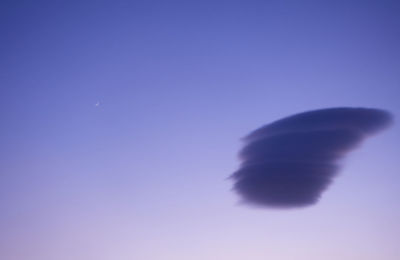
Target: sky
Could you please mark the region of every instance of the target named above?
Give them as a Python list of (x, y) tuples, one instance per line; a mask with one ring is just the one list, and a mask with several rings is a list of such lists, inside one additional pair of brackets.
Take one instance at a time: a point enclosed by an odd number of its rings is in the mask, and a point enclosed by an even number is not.
[(299, 209), (261, 209), (242, 204), (232, 189), (233, 182), (228, 177), (239, 168), (238, 152), (244, 143), (240, 139), (265, 124), (299, 112), (332, 107), (363, 107), (385, 109), (397, 117), (400, 113), (400, 4), (395, 0), (357, 1), (272, 1), (268, 0), (228, 1), (215, 0), (191, 1), (43, 1), (5, 1), (0, 6), (0, 165), (0, 258), (10, 260), (131, 260), (227, 260), (252, 259), (309, 260), (400, 259), (398, 244), (400, 232), (400, 178), (399, 174), (400, 133), (398, 124), (366, 140), (362, 146), (348, 155), (338, 176), (316, 205)]

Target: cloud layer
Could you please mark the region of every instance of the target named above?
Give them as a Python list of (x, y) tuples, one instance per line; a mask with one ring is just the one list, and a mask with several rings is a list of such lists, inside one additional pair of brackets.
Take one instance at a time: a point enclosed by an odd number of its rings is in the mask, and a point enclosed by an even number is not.
[(257, 129), (244, 138), (245, 144), (239, 155), (242, 160), (241, 166), (232, 176), (234, 182), (234, 190), (242, 197), (244, 202), (260, 206), (289, 208), (311, 205), (317, 202), (321, 194), (330, 184), (338, 171), (340, 159), (349, 151), (356, 147), (368, 136), (388, 126), (392, 120), (392, 116), (385, 110), (361, 108), (331, 108), (306, 112), (287, 117)]

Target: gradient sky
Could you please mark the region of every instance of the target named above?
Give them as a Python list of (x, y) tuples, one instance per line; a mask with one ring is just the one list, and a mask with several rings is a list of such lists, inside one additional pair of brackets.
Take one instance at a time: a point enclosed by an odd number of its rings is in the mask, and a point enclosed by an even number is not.
[(400, 177), (399, 173), (400, 133), (398, 124), (369, 139), (348, 157), (339, 176), (317, 205), (297, 210), (255, 209), (238, 203), (239, 198), (231, 191), (232, 182), (226, 178), (238, 167), (237, 153), (241, 146), (240, 138), (258, 127), (285, 116), (313, 109), (342, 106), (371, 107), (390, 110), (395, 116), (400, 115), (400, 5), (398, 1), (251, 1), (11, 1), (3, 0), (0, 9), (0, 146), (0, 258), (10, 260), (237, 260), (250, 259), (309, 260), (400, 259), (399, 239), (400, 233)]

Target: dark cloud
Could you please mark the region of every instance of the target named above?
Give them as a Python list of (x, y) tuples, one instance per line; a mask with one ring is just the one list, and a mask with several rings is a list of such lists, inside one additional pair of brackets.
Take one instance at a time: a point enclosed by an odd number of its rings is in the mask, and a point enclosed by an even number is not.
[(257, 129), (244, 138), (245, 144), (239, 155), (242, 161), (240, 168), (232, 176), (235, 182), (234, 190), (241, 195), (245, 202), (261, 206), (278, 207), (299, 207), (314, 204), (319, 198), (321, 194), (329, 185), (339, 169), (338, 163), (346, 153), (357, 146), (364, 138), (388, 126), (392, 120), (392, 116), (388, 112), (376, 109), (356, 108), (331, 108), (306, 112), (287, 117)]

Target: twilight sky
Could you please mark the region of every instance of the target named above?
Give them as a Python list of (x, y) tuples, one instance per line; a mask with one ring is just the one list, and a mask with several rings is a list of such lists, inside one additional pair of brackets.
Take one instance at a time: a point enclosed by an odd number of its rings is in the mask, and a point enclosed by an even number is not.
[(18, 1), (4, 0), (0, 5), (0, 208), (0, 259), (15, 260), (237, 260), (250, 259), (309, 260), (400, 259), (398, 244), (400, 233), (400, 174), (400, 130), (398, 124), (368, 139), (347, 157), (339, 175), (317, 205), (292, 210), (258, 209), (240, 204), (238, 196), (231, 191), (233, 182), (227, 178), (240, 166), (237, 154), (243, 143), (239, 140), (256, 128), (286, 116), (305, 111), (330, 107), (369, 107), (389, 110), (396, 118), (400, 113), (400, 3), (394, 0), (358, 1), (234, 1), (205, 0), (201, 1)]

